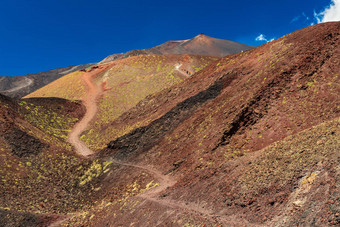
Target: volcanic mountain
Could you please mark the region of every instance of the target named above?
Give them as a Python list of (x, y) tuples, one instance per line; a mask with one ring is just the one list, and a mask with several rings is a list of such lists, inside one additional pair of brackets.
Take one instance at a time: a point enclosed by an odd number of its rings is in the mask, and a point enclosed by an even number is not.
[[(121, 135), (126, 131), (122, 130), (118, 131), (111, 129), (103, 133), (103, 127), (112, 123), (118, 117), (133, 107), (148, 96), (153, 95), (184, 80), (219, 58), (206, 56), (190, 55), (141, 55), (119, 60), (113, 62), (109, 62), (110, 67), (106, 72), (100, 74), (95, 78), (95, 82), (99, 85), (102, 81), (106, 81), (106, 86), (110, 88), (103, 96), (98, 105), (98, 113), (95, 121), (93, 121), (86, 132), (82, 137), (91, 148), (96, 150), (104, 148), (111, 139), (113, 135)], [(67, 75), (32, 93), (25, 98), (50, 97), (55, 97), (73, 100), (79, 100), (85, 95), (86, 89), (86, 84), (82, 81), (81, 76), (83, 72), (79, 71)]]
[[(116, 54), (111, 55), (105, 58), (101, 63), (122, 59), (129, 56), (147, 55), (187, 54), (193, 54), (220, 57), (241, 52), (253, 48), (250, 46), (232, 41), (212, 38), (202, 34), (201, 34), (191, 39), (182, 41), (170, 41), (155, 47), (149, 49), (133, 50), (126, 53)], [(70, 66), (65, 68), (61, 68), (39, 73), (28, 74), (24, 76), (8, 77), (0, 77), (0, 93), (15, 98), (21, 98), (65, 75), (94, 65), (95, 64), (86, 64), (84, 65)]]
[[(160, 55), (136, 56), (94, 66), (65, 76), (23, 100), (13, 100), (0, 95), (0, 162), (0, 216), (5, 225), (16, 226), (59, 226), (311, 226), (336, 226), (340, 224), (339, 164), (340, 136), (340, 47), (340, 21), (313, 25), (251, 50), (221, 58), (204, 57), (195, 55)], [(98, 108), (97, 114), (79, 138), (94, 152), (91, 156), (85, 156), (68, 142), (68, 137), (86, 117), (89, 110), (89, 94), (95, 94), (96, 98), (91, 104)], [(71, 85), (80, 89), (71, 91)]]
[(148, 49), (135, 50), (124, 53), (111, 55), (107, 57), (101, 61), (102, 63), (131, 56), (141, 55), (154, 54), (162, 55), (167, 54), (193, 54), (211, 56), (224, 57), (224, 56), (237, 53), (251, 49), (254, 47), (247, 45), (232, 41), (213, 38), (202, 34), (200, 34), (191, 39), (178, 41), (169, 41), (155, 47)]

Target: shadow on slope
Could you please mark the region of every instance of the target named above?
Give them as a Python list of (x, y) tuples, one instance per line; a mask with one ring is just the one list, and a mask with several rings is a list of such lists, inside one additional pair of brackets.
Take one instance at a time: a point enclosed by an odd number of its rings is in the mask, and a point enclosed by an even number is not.
[[(204, 205), (226, 216), (234, 214), (255, 224), (268, 224), (286, 226), (297, 223), (311, 225), (318, 222), (319, 225), (337, 223), (335, 206), (324, 205), (329, 199), (338, 204), (338, 198), (335, 192), (339, 184), (336, 167), (338, 143), (338, 120), (334, 120), (329, 123), (321, 124), (340, 116), (339, 51), (340, 22), (334, 22), (309, 27), (257, 48), (240, 54), (226, 57), (214, 63), (187, 80), (143, 101), (116, 121), (118, 126), (124, 123), (126, 127), (136, 128), (137, 122), (150, 122), (145, 126), (134, 129), (129, 133), (112, 141), (104, 151), (105, 155), (120, 158), (125, 157), (131, 162), (156, 166), (161, 171), (179, 178), (177, 184), (167, 190), (163, 195), (169, 199)], [(203, 102), (192, 108), (192, 100), (221, 79), (225, 80), (229, 79), (231, 83), (224, 83), (220, 90), (207, 102)], [(312, 190), (307, 192), (316, 195), (315, 206), (303, 198), (306, 187)], [(301, 178), (310, 179), (309, 186), (301, 186), (301, 191), (293, 191)], [(275, 154), (276, 142), (284, 139), (284, 146), (278, 150), (285, 155), (278, 159), (280, 153)], [(257, 151), (269, 147), (263, 151), (273, 155), (257, 159)], [(324, 183), (329, 190), (325, 195), (317, 194)], [(329, 177), (320, 177), (313, 186), (313, 178), (320, 175)], [(179, 111), (187, 109), (189, 116)], [(251, 168), (257, 168), (258, 175), (253, 172)], [(255, 159), (258, 167), (252, 165)], [(327, 132), (329, 126), (333, 132)], [(260, 162), (267, 158), (269, 162)], [(291, 209), (300, 211), (291, 213)], [(318, 212), (310, 212), (315, 208)], [(316, 128), (308, 129), (319, 124)], [(319, 143), (315, 145), (314, 140)]]

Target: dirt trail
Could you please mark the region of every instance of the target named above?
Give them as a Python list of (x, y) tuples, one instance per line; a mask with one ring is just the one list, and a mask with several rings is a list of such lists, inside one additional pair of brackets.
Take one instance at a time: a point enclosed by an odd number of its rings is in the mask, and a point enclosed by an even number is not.
[(86, 108), (86, 112), (83, 118), (76, 124), (74, 126), (68, 136), (68, 142), (74, 146), (77, 153), (85, 157), (94, 153), (90, 150), (83, 141), (79, 138), (81, 134), (88, 126), (91, 121), (95, 116), (97, 112), (97, 103), (98, 99), (107, 88), (105, 88), (106, 82), (105, 80), (101, 86), (94, 83), (93, 79), (100, 73), (104, 71), (108, 68), (108, 65), (104, 66), (98, 66), (92, 67), (89, 71), (85, 71), (81, 78), (85, 84), (87, 90), (86, 95), (83, 99), (83, 104)]
[(173, 186), (176, 182), (177, 181), (173, 179), (169, 176), (163, 174), (158, 171), (153, 169), (153, 168), (147, 166), (143, 166), (126, 163), (121, 162), (114, 159), (112, 159), (112, 162), (115, 163), (119, 165), (131, 167), (141, 169), (146, 171), (150, 173), (154, 177), (158, 180), (159, 184), (160, 185), (156, 187), (138, 196), (138, 197), (147, 198), (151, 198), (151, 197), (159, 195), (159, 193), (163, 191), (169, 187)]
[(169, 187), (173, 186), (177, 181), (169, 176), (165, 175), (158, 171), (148, 166), (144, 166), (121, 162), (115, 159), (111, 159), (112, 162), (119, 165), (131, 167), (140, 169), (148, 172), (154, 176), (159, 182), (159, 186), (138, 195), (135, 197), (157, 203), (163, 206), (169, 207), (173, 209), (179, 209), (183, 210), (187, 212), (198, 214), (207, 218), (224, 224), (228, 226), (249, 226), (249, 223), (244, 220), (241, 220), (236, 217), (231, 216), (227, 216), (216, 214), (213, 210), (209, 210), (203, 207), (201, 207), (197, 204), (193, 204), (185, 203), (180, 201), (169, 199), (163, 199), (157, 198), (163, 191)]
[(180, 69), (181, 65), (182, 67), (182, 62), (181, 64), (176, 64), (175, 66), (175, 70), (176, 70), (180, 73), (186, 77), (190, 77), (191, 76)]
[[(213, 220), (221, 222), (225, 224), (232, 225), (236, 223), (240, 226), (242, 222), (235, 222), (232, 217), (223, 217), (214, 213), (214, 211), (205, 209), (196, 204), (191, 204), (169, 199), (162, 199), (158, 198), (161, 192), (176, 184), (176, 180), (169, 176), (165, 175), (149, 166), (144, 166), (127, 163), (112, 159), (111, 160), (112, 162), (119, 165), (136, 168), (149, 172), (158, 182), (158, 186), (136, 196), (136, 198), (139, 198), (160, 204), (161, 205), (175, 209), (180, 209), (201, 215)], [(77, 153), (85, 157), (95, 153), (89, 149), (83, 141), (79, 138), (81, 134), (88, 126), (91, 121), (95, 116), (97, 112), (97, 101), (104, 91), (110, 89), (105, 87), (106, 85), (106, 81), (102, 82), (101, 86), (94, 83), (93, 79), (100, 73), (107, 69), (109, 66), (103, 66), (99, 67), (94, 67), (90, 70), (85, 72), (82, 77), (87, 89), (86, 96), (82, 99), (83, 103), (86, 108), (86, 112), (84, 116), (73, 128), (69, 134), (68, 141), (74, 146)], [(69, 215), (60, 219), (52, 224), (51, 226), (56, 226), (66, 221), (74, 215)], [(175, 66), (176, 70), (177, 70), (188, 78), (189, 75), (179, 69), (183, 65), (181, 64)]]

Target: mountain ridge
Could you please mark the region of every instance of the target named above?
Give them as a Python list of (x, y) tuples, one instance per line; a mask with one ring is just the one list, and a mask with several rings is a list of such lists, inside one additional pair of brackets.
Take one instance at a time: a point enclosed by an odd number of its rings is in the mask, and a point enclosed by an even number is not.
[(124, 58), (130, 56), (134, 56), (142, 54), (192, 54), (212, 56), (218, 57), (222, 57), (231, 54), (239, 53), (239, 52), (248, 50), (254, 47), (247, 45), (243, 44), (233, 41), (226, 40), (213, 38), (205, 35), (201, 33), (193, 38), (185, 40), (171, 40), (164, 43), (151, 48), (134, 50), (123, 53), (110, 55), (102, 60), (101, 63), (103, 63), (118, 59)]
[[(251, 46), (231, 41), (212, 38), (200, 33), (199, 35), (191, 39), (179, 41), (168, 41), (158, 46), (147, 49), (133, 50), (123, 53), (110, 55), (101, 61), (100, 63), (110, 62), (109, 61), (122, 59), (131, 56), (137, 56), (143, 54), (149, 55), (152, 54), (158, 54), (162, 55), (167, 54), (195, 54), (219, 57), (240, 52), (252, 48)], [(0, 93), (15, 98), (21, 98), (31, 93), (69, 73), (90, 67), (97, 63), (88, 63), (90, 64), (78, 65), (55, 69), (44, 72), (27, 74), (27, 75), (11, 77), (0, 77)]]

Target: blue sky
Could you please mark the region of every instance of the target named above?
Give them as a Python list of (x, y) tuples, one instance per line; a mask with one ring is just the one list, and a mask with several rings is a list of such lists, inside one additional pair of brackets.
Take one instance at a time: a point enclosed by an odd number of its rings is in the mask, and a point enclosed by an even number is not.
[[(43, 71), (66, 66), (100, 61), (108, 55), (135, 49), (149, 48), (169, 40), (178, 40), (191, 38), (201, 33), (217, 38), (232, 40), (251, 45), (258, 46), (273, 38), (278, 38), (284, 35), (322, 20), (325, 15), (320, 13), (330, 6), (331, 0), (288, 0), (282, 1), (270, 0), (241, 0), (237, 1), (219, 0), (197, 0), (193, 1), (177, 0), (168, 1), (152, 0), (98, 0), (94, 1), (86, 0), (58, 0), (54, 1), (38, 0), (0, 0), (0, 76), (14, 76)], [(340, 0), (333, 0), (337, 4)], [(333, 10), (338, 12), (339, 7)]]

